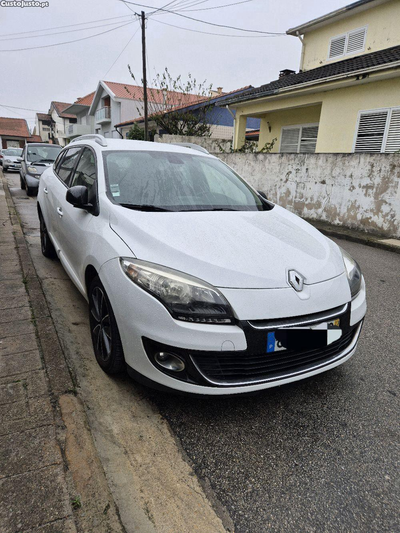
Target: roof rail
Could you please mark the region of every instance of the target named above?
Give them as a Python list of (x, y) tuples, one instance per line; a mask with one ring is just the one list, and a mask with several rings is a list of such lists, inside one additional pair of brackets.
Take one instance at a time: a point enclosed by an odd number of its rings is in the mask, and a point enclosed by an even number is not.
[(193, 149), (199, 151), (203, 153), (209, 154), (209, 151), (203, 147), (199, 145), (192, 143), (171, 143), (177, 146), (180, 146)]
[(92, 139), (100, 145), (104, 147), (108, 146), (107, 145), (107, 142), (104, 136), (99, 134), (86, 134), (78, 137), (77, 137), (70, 142), (72, 143), (78, 141), (87, 139), (88, 140)]

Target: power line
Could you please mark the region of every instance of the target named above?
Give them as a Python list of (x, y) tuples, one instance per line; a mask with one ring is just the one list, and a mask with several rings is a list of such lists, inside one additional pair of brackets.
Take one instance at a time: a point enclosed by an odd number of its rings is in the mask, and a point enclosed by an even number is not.
[(114, 66), (117, 62), (118, 60), (129, 45), (139, 30), (140, 29), (140, 25), (130, 38), (125, 46), (120, 53), (111, 66), (108, 70), (104, 75), (102, 79), (104, 79)]
[(2, 34), (2, 37), (7, 37), (17, 35), (24, 35), (32, 33), (36, 33), (45, 31), (49, 31), (59, 29), (63, 29), (63, 28), (79, 26), (89, 24), (93, 24), (99, 22), (109, 21), (111, 20), (123, 18), (125, 19), (131, 17), (131, 15), (125, 15), (123, 16), (114, 17), (110, 17), (103, 19), (98, 19), (98, 20), (79, 23), (61, 26), (57, 27), (47, 28), (39, 30), (35, 30), (19, 33), (21, 32), (6, 34)]
[[(188, 16), (181, 13), (168, 10), (159, 7), (159, 10), (173, 14), (197, 22), (223, 28), (233, 29), (239, 31), (243, 31), (251, 33), (258, 33), (268, 35), (287, 35), (283, 32), (267, 32), (259, 30), (255, 30), (242, 28), (226, 25), (219, 24), (207, 21), (205, 21)], [(154, 9), (154, 7), (147, 5), (142, 4), (133, 2), (130, 2), (126, 0), (117, 0), (129, 4), (147, 8)]]
[[(29, 39), (35, 38), (39, 38), (49, 36), (57, 36), (61, 34), (74, 32), (78, 32), (101, 28), (115, 25), (120, 23), (122, 21), (118, 21), (110, 23), (86, 28), (81, 28), (54, 33), (49, 33), (47, 34), (28, 36), (29, 37), (23, 36), (11, 38), (11, 40)], [(4, 39), (0, 38), (0, 42), (1, 41), (7, 40), (6, 41), (10, 40), (9, 38)]]
[(157, 19), (154, 19), (155, 22), (163, 24), (168, 26), (193, 32), (202, 34), (218, 36), (226, 37), (241, 38), (257, 38), (255, 39), (264, 38), (274, 38), (282, 36), (280, 35), (240, 35), (224, 34), (211, 32), (207, 32), (179, 26), (164, 22)]
[(32, 50), (46, 48), (68, 44), (82, 41), (101, 35), (111, 32), (126, 26), (132, 24), (133, 20), (129, 22), (124, 24), (96, 34), (82, 38), (64, 42), (45, 45), (35, 47), (31, 47), (16, 49), (6, 49), (0, 50), (0, 52), (14, 52), (19, 51)]
[(13, 106), (1, 104), (0, 105), (7, 108), (23, 110), (31, 111), (36, 112), (41, 112), (40, 110), (36, 109), (24, 108), (16, 106)]
[(188, 12), (201, 11), (217, 9), (233, 6), (250, 2), (255, 1), (253, 0), (241, 0), (241, 1), (233, 3), (223, 5), (219, 6), (215, 6), (206, 8), (192, 9), (184, 9), (181, 11)]

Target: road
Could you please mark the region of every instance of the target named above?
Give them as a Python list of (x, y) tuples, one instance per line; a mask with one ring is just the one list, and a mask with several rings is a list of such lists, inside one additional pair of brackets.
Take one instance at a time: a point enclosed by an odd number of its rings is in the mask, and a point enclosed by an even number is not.
[[(400, 275), (400, 255), (346, 241), (336, 241), (360, 263), (366, 279), (369, 308), (357, 353), (350, 361), (334, 370), (307, 380), (247, 397), (198, 399), (164, 394), (143, 388), (127, 378), (107, 378), (97, 369), (90, 343), (86, 304), (67, 277), (59, 263), (42, 258), (40, 251), (36, 202), (19, 189), (18, 176), (8, 173), (7, 177), (34, 263), (50, 304), (60, 339), (75, 371), (94, 426), (96, 444), (104, 458), (104, 467), (114, 490), (119, 491), (120, 477), (108, 471), (119, 450), (115, 435), (124, 442), (124, 454), (129, 444), (129, 421), (123, 411), (134, 407), (125, 403), (148, 401), (169, 425), (184, 454), (220, 515), (227, 511), (238, 533), (281, 532), (393, 532), (399, 530), (398, 511), (400, 507), (398, 487), (399, 433)], [(114, 440), (107, 438), (108, 424), (113, 426)], [(109, 450), (116, 446), (115, 454)]]

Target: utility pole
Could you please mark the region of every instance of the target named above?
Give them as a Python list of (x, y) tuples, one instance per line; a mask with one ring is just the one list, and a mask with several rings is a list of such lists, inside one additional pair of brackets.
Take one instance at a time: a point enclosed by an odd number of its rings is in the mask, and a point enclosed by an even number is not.
[(147, 89), (147, 84), (146, 61), (146, 53), (145, 30), (145, 22), (146, 20), (144, 11), (141, 11), (141, 16), (142, 38), (142, 53), (143, 75), (143, 88), (144, 94), (143, 98), (144, 102), (144, 140), (147, 141), (148, 139), (148, 112)]

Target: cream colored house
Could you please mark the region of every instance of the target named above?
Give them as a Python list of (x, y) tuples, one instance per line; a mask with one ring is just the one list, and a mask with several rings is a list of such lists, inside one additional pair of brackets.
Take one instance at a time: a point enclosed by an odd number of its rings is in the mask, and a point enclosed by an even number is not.
[(234, 148), (240, 148), (244, 142), (247, 119), (253, 117), (261, 118), (259, 148), (277, 138), (272, 152), (294, 153), (400, 152), (400, 0), (361, 0), (290, 30), (286, 33), (302, 41), (302, 50), (299, 74), (292, 71), (282, 71), (279, 79), (225, 101), (236, 113), (234, 136)]

